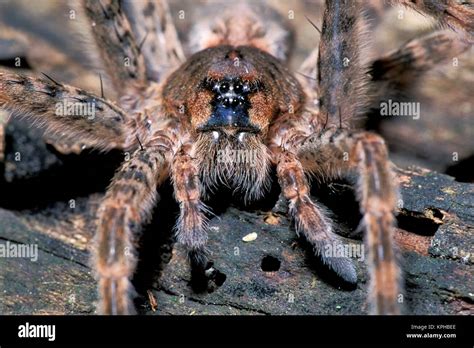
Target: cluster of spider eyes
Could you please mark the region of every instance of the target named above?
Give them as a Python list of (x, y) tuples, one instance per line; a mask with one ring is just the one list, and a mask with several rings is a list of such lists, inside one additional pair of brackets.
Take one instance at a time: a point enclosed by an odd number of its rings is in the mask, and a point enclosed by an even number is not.
[(235, 81), (231, 80), (223, 80), (225, 81), (214, 83), (213, 90), (216, 94), (216, 101), (224, 107), (235, 108), (235, 107), (244, 105), (246, 103), (247, 95), (252, 91), (248, 83), (243, 83), (239, 80)]
[(226, 93), (229, 91), (233, 91), (238, 94), (243, 93), (251, 91), (250, 90), (248, 83), (243, 83), (239, 81), (234, 82), (232, 81), (223, 81), (225, 82), (217, 83), (215, 87), (220, 93)]

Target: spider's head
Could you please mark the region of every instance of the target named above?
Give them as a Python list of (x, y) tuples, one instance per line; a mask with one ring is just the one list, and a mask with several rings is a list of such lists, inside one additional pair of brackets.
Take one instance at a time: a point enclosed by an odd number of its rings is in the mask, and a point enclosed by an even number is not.
[(186, 116), (196, 134), (206, 134), (215, 140), (221, 137), (231, 137), (241, 141), (249, 135), (256, 135), (263, 139), (274, 116), (293, 108), (295, 111), (302, 100), (302, 92), (297, 82), (290, 75), (279, 61), (269, 54), (257, 48), (246, 46), (229, 46), (225, 45), (206, 49), (193, 55), (187, 63), (170, 76), (164, 88), (164, 97), (168, 104)]
[(207, 113), (203, 114), (201, 110), (195, 109), (193, 103), (189, 104), (192, 124), (198, 133), (211, 133), (215, 141), (222, 136), (233, 137), (241, 141), (249, 134), (265, 134), (275, 109), (275, 105), (270, 94), (271, 89), (268, 82), (255, 65), (255, 52), (246, 48), (226, 46), (214, 53), (205, 74), (202, 78), (197, 89), (197, 100), (207, 100)]
[(241, 76), (229, 75), (218, 79), (211, 78), (203, 80), (204, 94), (211, 93), (213, 98), (210, 102), (211, 112), (206, 120), (197, 125), (196, 130), (201, 133), (210, 132), (216, 141), (222, 135), (237, 137), (241, 142), (247, 133), (254, 134), (259, 134), (266, 125), (258, 122), (251, 122), (250, 113), (252, 106), (251, 99), (258, 91), (259, 85), (259, 81), (242, 80)]
[(303, 93), (299, 84), (288, 72), (277, 58), (255, 47), (223, 45), (206, 49), (191, 56), (186, 63), (168, 78), (163, 89), (164, 104), (170, 112), (181, 118), (183, 123), (189, 125), (189, 131), (195, 138), (196, 156), (205, 187), (214, 187), (221, 181), (225, 181), (227, 185), (243, 190), (248, 198), (259, 197), (265, 186), (270, 163), (270, 159), (265, 140), (271, 123), (275, 116), (285, 113), (297, 112), (303, 103)]

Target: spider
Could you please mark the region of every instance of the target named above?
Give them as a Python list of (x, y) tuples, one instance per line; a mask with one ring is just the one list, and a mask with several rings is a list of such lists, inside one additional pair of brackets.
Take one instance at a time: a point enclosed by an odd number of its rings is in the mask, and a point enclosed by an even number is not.
[[(198, 290), (212, 279), (215, 270), (208, 258), (206, 224), (208, 207), (201, 201), (224, 184), (242, 193), (247, 201), (257, 199), (267, 191), (271, 167), (275, 167), (278, 180), (299, 234), (305, 237), (324, 264), (346, 281), (356, 283), (357, 277), (352, 260), (347, 257), (326, 255), (325, 245), (341, 245), (340, 241), (323, 209), (311, 199), (308, 175), (325, 180), (356, 173), (359, 179), (356, 183), (369, 266), (369, 312), (376, 314), (399, 314), (401, 309), (397, 299), (401, 291), (401, 271), (397, 263), (392, 233), (395, 223), (397, 191), (385, 143), (379, 135), (353, 128), (353, 120), (365, 113), (371, 97), (369, 90), (410, 82), (410, 73), (424, 70), (471, 47), (474, 24), (474, 9), (466, 4), (448, 0), (393, 1), (435, 18), (440, 24), (450, 28), (413, 41), (367, 65), (363, 63), (361, 46), (366, 40), (365, 3), (348, 0), (327, 0), (320, 30), (320, 43), (300, 68), (301, 76), (292, 75), (285, 65), (291, 48), (291, 30), (279, 13), (263, 3), (213, 4), (211, 12), (194, 24), (189, 45), (192, 54), (186, 59), (166, 1), (140, 1), (84, 0), (77, 7), (78, 15), (88, 22), (98, 55), (118, 96), (117, 102), (59, 82), (50, 77), (29, 77), (9, 72), (0, 72), (0, 107), (16, 115), (25, 115), (47, 131), (104, 151), (119, 148), (129, 154), (115, 175), (99, 208), (93, 258), (99, 293), (99, 312), (105, 314), (135, 314), (131, 298), (134, 290), (130, 280), (137, 262), (134, 239), (141, 226), (148, 221), (158, 197), (157, 189), (167, 178), (171, 179), (180, 213), (176, 226), (177, 241), (187, 247), (193, 282)], [(228, 149), (255, 155), (255, 165), (219, 160), (220, 153)], [(80, 110), (94, 110), (93, 114), (58, 112), (58, 105), (75, 105)]]

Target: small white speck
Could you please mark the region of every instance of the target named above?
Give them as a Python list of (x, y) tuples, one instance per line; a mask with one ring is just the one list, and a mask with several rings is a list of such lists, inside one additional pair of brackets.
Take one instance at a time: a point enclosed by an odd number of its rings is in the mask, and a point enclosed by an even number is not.
[(243, 237), (242, 240), (245, 242), (249, 242), (253, 241), (257, 239), (257, 234), (258, 233), (255, 232), (251, 233)]

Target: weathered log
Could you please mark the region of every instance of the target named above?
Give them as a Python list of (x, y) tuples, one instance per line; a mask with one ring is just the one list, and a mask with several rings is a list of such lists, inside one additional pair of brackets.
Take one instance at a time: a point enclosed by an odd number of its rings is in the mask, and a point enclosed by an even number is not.
[[(170, 231), (154, 222), (145, 229), (141, 250), (143, 256), (136, 282), (141, 293), (137, 301), (140, 312), (150, 314), (366, 314), (366, 296), (367, 274), (364, 262), (356, 261), (360, 281), (355, 289), (345, 288), (322, 269), (316, 260), (310, 257), (306, 244), (297, 238), (286, 216), (258, 210), (247, 211), (234, 207), (230, 207), (210, 221), (209, 244), (215, 266), (220, 271), (215, 291), (196, 295), (189, 286), (190, 274), (184, 251), (170, 241)], [(401, 250), (401, 262), (405, 277), (405, 304), (407, 313), (422, 314), (474, 314), (473, 264), (474, 194), (472, 184), (458, 183), (448, 176), (418, 168), (397, 171), (401, 186), (402, 200), (396, 237)], [(38, 246), (38, 261), (16, 258), (0, 258), (0, 312), (6, 314), (78, 314), (93, 313), (96, 296), (95, 284), (88, 261), (89, 248), (94, 228), (94, 216), (101, 194), (94, 194), (88, 197), (76, 199), (73, 209), (70, 203), (58, 203), (45, 209), (16, 212), (0, 210), (0, 242), (34, 244)], [(339, 189), (322, 199), (330, 204), (331, 200), (341, 203), (342, 196), (345, 202), (352, 191), (344, 185), (338, 185)], [(170, 202), (160, 202), (154, 215), (171, 215), (162, 209)], [(257, 239), (245, 243), (242, 238), (252, 232), (257, 232)], [(360, 239), (344, 238), (345, 242), (360, 244)], [(151, 295), (156, 299), (156, 309), (152, 305)], [(335, 216), (343, 224), (347, 218)]]

